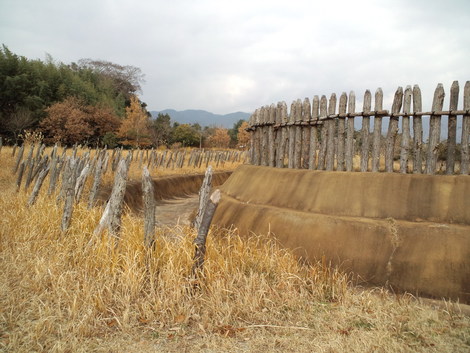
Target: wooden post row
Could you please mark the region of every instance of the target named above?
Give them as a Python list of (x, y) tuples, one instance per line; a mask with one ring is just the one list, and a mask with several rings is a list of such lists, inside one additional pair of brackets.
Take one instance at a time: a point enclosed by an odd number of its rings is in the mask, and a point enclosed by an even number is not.
[[(470, 82), (466, 83), (463, 96), (463, 110), (458, 110), (459, 85), (455, 80), (450, 90), (449, 111), (442, 111), (445, 94), (442, 84), (438, 85), (435, 91), (431, 112), (423, 112), (422, 105), (421, 91), (418, 85), (408, 86), (404, 90), (400, 87), (396, 90), (390, 111), (383, 110), (383, 93), (381, 88), (376, 89), (374, 110), (372, 110), (372, 97), (370, 91), (365, 91), (362, 112), (355, 112), (355, 93), (351, 91), (349, 97), (343, 92), (339, 99), (338, 110), (336, 114), (337, 98), (334, 92), (327, 101), (326, 96), (313, 96), (312, 105), (306, 97), (303, 102), (299, 99), (292, 102), (289, 114), (285, 103), (280, 101), (277, 105), (265, 106), (256, 110), (250, 119), (251, 143), (251, 163), (255, 165), (324, 170), (351, 171), (355, 170), (354, 157), (359, 152), (360, 163), (357, 167), (362, 172), (379, 172), (422, 173), (424, 163), (424, 173), (431, 174), (442, 172), (437, 167), (438, 153), (441, 140), (441, 116), (448, 116), (448, 132), (445, 170), (446, 174), (468, 174), (470, 161), (469, 150), (470, 116)], [(425, 146), (423, 139), (423, 116), (429, 116), (429, 138)], [(458, 119), (461, 115), (462, 128), (460, 152), (457, 146), (458, 140), (457, 133)], [(356, 117), (362, 117), (362, 125), (359, 135), (355, 134), (354, 125)], [(382, 121), (384, 117), (389, 117), (386, 137), (382, 136)], [(356, 150), (358, 141), (354, 141), (359, 136), (361, 144), (360, 150)], [(461, 161), (458, 169), (458, 152)], [(394, 161), (399, 159), (399, 165), (395, 166)], [(371, 122), (373, 116), (373, 131)]]

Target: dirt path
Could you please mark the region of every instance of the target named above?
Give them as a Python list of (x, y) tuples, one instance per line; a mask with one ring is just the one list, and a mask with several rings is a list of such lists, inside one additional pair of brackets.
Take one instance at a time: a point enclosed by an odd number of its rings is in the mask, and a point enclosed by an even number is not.
[(156, 220), (157, 226), (165, 226), (186, 225), (190, 225), (190, 217), (192, 213), (197, 211), (198, 205), (198, 195), (194, 195), (186, 198), (179, 198), (171, 200), (167, 200), (161, 203), (157, 204), (156, 211)]

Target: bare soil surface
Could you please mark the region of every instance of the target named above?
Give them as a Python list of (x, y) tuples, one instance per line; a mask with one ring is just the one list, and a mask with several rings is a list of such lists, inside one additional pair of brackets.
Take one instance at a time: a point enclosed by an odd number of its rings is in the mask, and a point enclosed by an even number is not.
[(197, 212), (198, 204), (198, 194), (183, 198), (179, 198), (168, 200), (162, 201), (157, 204), (156, 211), (156, 222), (157, 226), (165, 226), (172, 227), (176, 225), (190, 225), (191, 221), (191, 216)]

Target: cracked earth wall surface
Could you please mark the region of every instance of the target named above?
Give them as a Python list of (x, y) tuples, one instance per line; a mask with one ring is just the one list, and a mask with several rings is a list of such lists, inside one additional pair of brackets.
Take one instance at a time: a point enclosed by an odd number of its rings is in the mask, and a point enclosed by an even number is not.
[(374, 285), (385, 285), (414, 294), (439, 298), (449, 298), (470, 304), (470, 176), (447, 176), (405, 175), (390, 173), (331, 172), (282, 169), (244, 165), (239, 167), (221, 187), (222, 197), (213, 221), (220, 226), (238, 228), (241, 234), (254, 233), (270, 233), (279, 240), (281, 244), (292, 249), (300, 256), (311, 261), (317, 261), (324, 257), (334, 265), (355, 274), (359, 280)]

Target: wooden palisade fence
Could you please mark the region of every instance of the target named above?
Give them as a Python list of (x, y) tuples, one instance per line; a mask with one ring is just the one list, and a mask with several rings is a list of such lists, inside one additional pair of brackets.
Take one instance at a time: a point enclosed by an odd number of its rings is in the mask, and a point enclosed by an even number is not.
[[(204, 168), (207, 164), (206, 176), (200, 194), (197, 229), (195, 264), (193, 270), (201, 269), (204, 259), (205, 241), (214, 212), (220, 195), (214, 199), (209, 197), (212, 173), (211, 163), (222, 166), (226, 163), (245, 162), (248, 154), (244, 151), (220, 151), (192, 149), (190, 153), (185, 150), (175, 151), (129, 150), (124, 154), (122, 149), (106, 150), (79, 149), (76, 145), (68, 154), (65, 147), (60, 155), (56, 144), (50, 154), (45, 153), (45, 145), (41, 144), (37, 146), (33, 144), (27, 147), (27, 157), (23, 160), (25, 145), (20, 147), (12, 173), (17, 174), (16, 181), (16, 189), (19, 193), (22, 183), (23, 177), (27, 176), (23, 190), (28, 191), (30, 185), (34, 183), (34, 187), (27, 203), (30, 208), (35, 204), (40, 190), (47, 175), (49, 175), (49, 187), (47, 191), (48, 196), (56, 194), (57, 203), (63, 205), (63, 211), (61, 225), (62, 232), (66, 233), (70, 226), (75, 202), (79, 202), (87, 178), (91, 175), (93, 179), (87, 202), (89, 208), (95, 206), (98, 191), (103, 175), (109, 172), (114, 172), (114, 185), (109, 199), (105, 207), (101, 218), (94, 231), (94, 236), (98, 235), (106, 228), (117, 244), (120, 236), (121, 220), (123, 209), (123, 202), (129, 170), (132, 163), (139, 169), (143, 169), (142, 182), (144, 209), (144, 243), (148, 248), (153, 246), (155, 231), (155, 213), (156, 207), (152, 183), (149, 168), (181, 168), (185, 165), (190, 168)], [(13, 158), (16, 152), (16, 145), (13, 149)], [(94, 237), (90, 239), (90, 245), (93, 241)]]
[[(435, 174), (440, 172), (448, 174), (469, 174), (470, 110), (470, 81), (466, 82), (463, 94), (463, 108), (458, 110), (459, 88), (458, 82), (454, 81), (450, 90), (450, 103), (447, 111), (443, 106), (445, 93), (442, 84), (438, 85), (435, 91), (431, 110), (423, 112), (420, 88), (416, 85), (412, 88), (408, 85), (405, 90), (399, 87), (395, 93), (391, 110), (383, 110), (383, 93), (380, 88), (376, 90), (372, 108), (372, 94), (368, 89), (364, 95), (362, 111), (356, 112), (356, 98), (354, 92), (341, 94), (338, 103), (336, 94), (332, 94), (328, 101), (326, 96), (314, 96), (311, 104), (309, 99), (293, 101), (288, 115), (286, 102), (282, 102), (257, 109), (250, 119), (248, 129), (251, 133), (251, 164), (264, 166), (319, 170), (390, 172)], [(441, 120), (443, 116), (448, 116), (448, 137), (441, 142)], [(423, 122), (427, 120), (429, 116), (429, 140), (423, 141)], [(444, 143), (444, 155), (443, 162), (438, 165), (439, 150)], [(388, 118), (388, 129), (384, 138), (383, 133), (383, 118)], [(461, 135), (457, 136), (458, 119), (460, 121)], [(360, 158), (355, 168), (353, 162), (356, 155)], [(355, 123), (362, 123), (362, 127), (356, 131)], [(461, 144), (456, 144), (459, 137)], [(382, 155), (384, 163), (380, 164)]]

